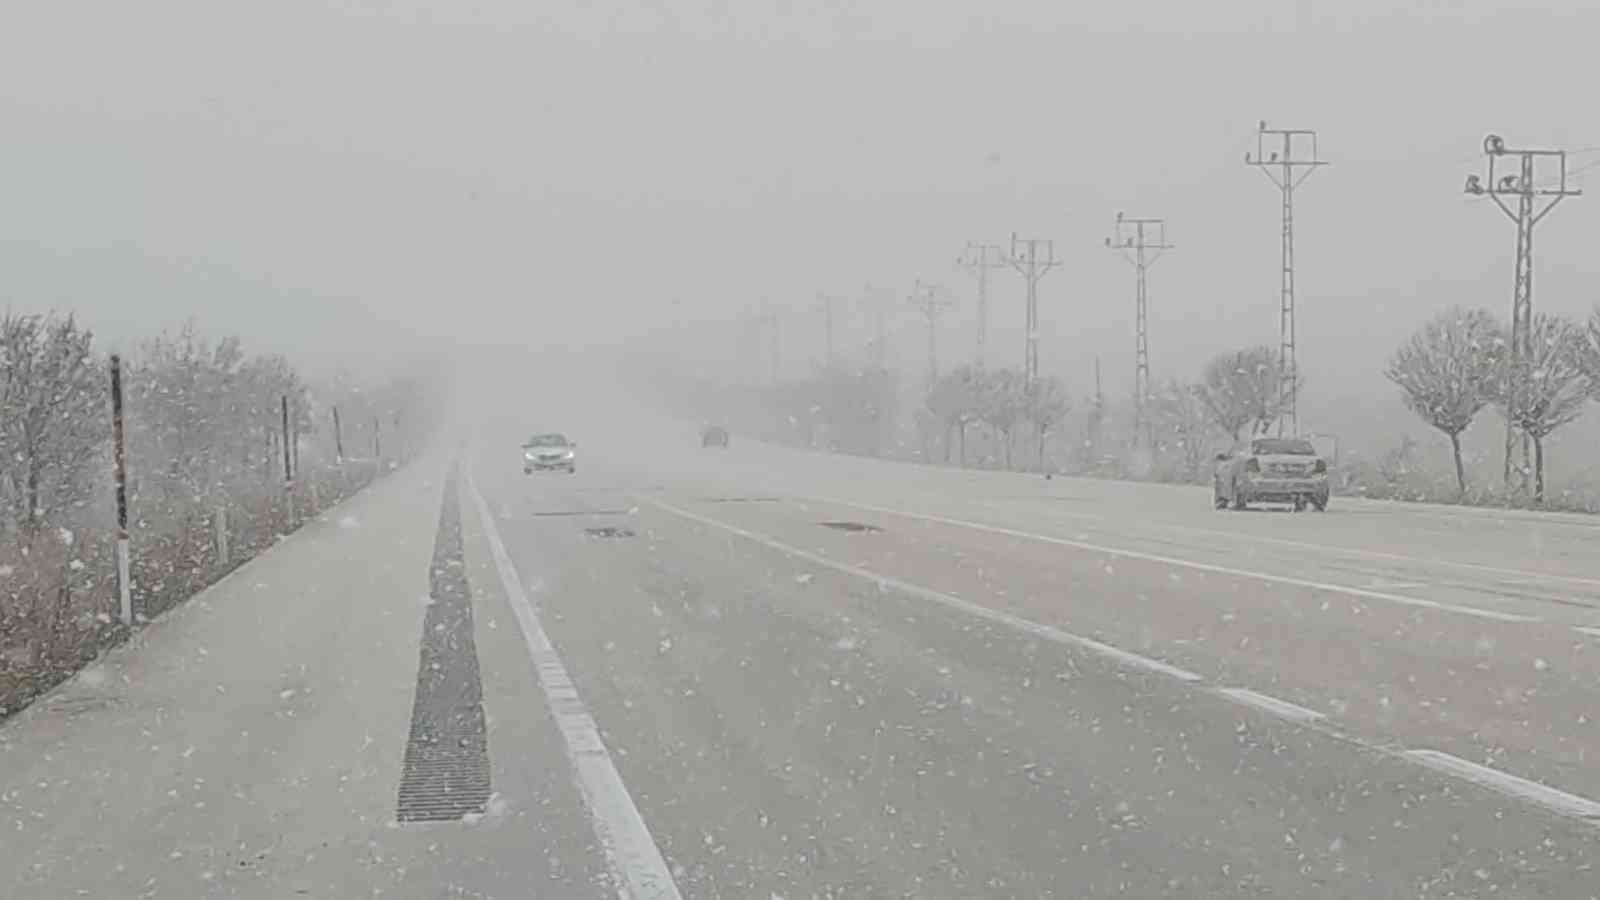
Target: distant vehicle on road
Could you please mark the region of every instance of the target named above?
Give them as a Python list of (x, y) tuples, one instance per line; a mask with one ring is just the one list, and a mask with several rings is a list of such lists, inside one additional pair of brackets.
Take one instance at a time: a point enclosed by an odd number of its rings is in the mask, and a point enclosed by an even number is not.
[(575, 474), (576, 468), (575, 452), (577, 448), (577, 444), (568, 440), (562, 433), (543, 433), (534, 435), (523, 445), (524, 457), (524, 474), (531, 474), (536, 471), (565, 471), (569, 474)]
[(725, 448), (729, 446), (729, 432), (724, 428), (717, 425), (706, 425), (701, 432), (702, 447), (718, 447)]
[(1325, 511), (1329, 498), (1328, 467), (1310, 441), (1300, 438), (1263, 438), (1252, 439), (1247, 452), (1238, 454), (1218, 454), (1214, 479), (1214, 504), (1217, 509), (1245, 509), (1251, 502), (1286, 503), (1299, 512), (1309, 504), (1319, 511)]

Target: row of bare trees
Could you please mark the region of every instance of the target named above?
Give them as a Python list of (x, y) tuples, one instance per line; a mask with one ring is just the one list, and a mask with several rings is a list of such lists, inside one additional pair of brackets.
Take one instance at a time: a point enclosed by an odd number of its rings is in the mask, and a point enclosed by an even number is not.
[[(1248, 438), (1264, 433), (1279, 420), (1289, 399), (1302, 385), (1285, 374), (1277, 349), (1263, 345), (1242, 348), (1218, 354), (1207, 362), (1195, 382), (1170, 378), (1154, 386), (1150, 395), (1144, 398), (1143, 423), (1130, 423), (1123, 448), (1122, 473), (1142, 477), (1151, 475), (1188, 481), (1202, 479), (1211, 449), (1220, 443), (1235, 447)], [(1102, 423), (1106, 417), (1103, 408), (1096, 420)]]
[(1030, 386), (1020, 371), (1006, 368), (996, 369), (961, 366), (935, 379), (926, 391), (924, 421), (942, 430), (947, 462), (953, 449), (958, 451), (960, 464), (966, 465), (968, 433), (974, 427), (985, 427), (992, 433), (1002, 451), (1004, 466), (1012, 468), (1015, 461), (1015, 439), (1026, 425), (1035, 443), (1035, 459), (1043, 465), (1047, 436), (1065, 420), (1071, 406), (1064, 382), (1054, 377), (1037, 378)]
[[(1600, 309), (1597, 305), (1586, 323), (1551, 314), (1533, 316), (1525, 354), (1512, 354), (1507, 330), (1490, 312), (1458, 306), (1441, 312), (1418, 329), (1393, 355), (1384, 374), (1401, 389), (1406, 405), (1426, 423), (1442, 432), (1450, 441), (1458, 489), (1463, 495), (1469, 490), (1461, 449), (1461, 436), (1484, 408), (1495, 407), (1514, 430), (1530, 440), (1533, 450), (1531, 473), (1534, 502), (1544, 501), (1544, 439), (1581, 415), (1588, 399), (1600, 399)], [(1512, 469), (1509, 447), (1506, 462), (1509, 492)]]
[[(1450, 441), (1457, 488), (1464, 496), (1469, 486), (1460, 437), (1484, 409), (1494, 408), (1529, 445), (1531, 458), (1525, 468), (1508, 465), (1508, 493), (1514, 473), (1537, 502), (1545, 497), (1545, 439), (1580, 416), (1589, 399), (1600, 400), (1600, 309), (1598, 305), (1585, 323), (1545, 313), (1532, 318), (1527, 353), (1511, 355), (1506, 328), (1488, 311), (1463, 308), (1445, 310), (1426, 323), (1392, 355), (1384, 374), (1401, 389), (1406, 406)], [(1224, 352), (1210, 359), (1193, 382), (1168, 378), (1144, 398), (1142, 427), (1125, 430), (1110, 456), (1102, 451), (1102, 429), (1111, 424), (1104, 402), (1097, 396), (1085, 411), (1079, 468), (1101, 471), (1108, 460), (1124, 475), (1171, 477), (1189, 480), (1203, 479), (1211, 448), (1219, 444), (1237, 445), (1274, 427), (1304, 385), (1282, 365), (1278, 348), (1262, 345)], [(1038, 378), (1031, 386), (1014, 368), (987, 369), (968, 365), (949, 370), (929, 384), (912, 417), (922, 440), (922, 459), (934, 458), (937, 443), (945, 460), (968, 464), (968, 440), (975, 429), (987, 439), (997, 461), (1007, 468), (1019, 468), (1018, 439), (1030, 438), (1029, 460), (1048, 470), (1047, 439), (1063, 431), (1072, 408), (1064, 382), (1054, 377)], [(750, 408), (776, 409), (787, 428), (767, 429), (777, 439), (871, 454), (889, 452), (897, 422), (893, 377), (880, 369), (822, 368), (809, 379), (752, 389)]]
[(780, 430), (787, 440), (804, 445), (863, 455), (876, 455), (888, 451), (894, 439), (899, 408), (897, 378), (883, 367), (835, 364), (816, 366), (808, 376), (762, 389), (764, 405), (778, 412), (782, 419)]
[[(1533, 499), (1541, 503), (1545, 493), (1545, 439), (1556, 430), (1578, 418), (1591, 398), (1600, 400), (1600, 309), (1598, 305), (1585, 323), (1548, 313), (1533, 317), (1526, 354), (1512, 355), (1507, 328), (1486, 310), (1457, 307), (1442, 311), (1419, 328), (1391, 357), (1384, 374), (1401, 389), (1406, 406), (1449, 439), (1458, 491), (1464, 495), (1469, 487), (1461, 447), (1461, 436), (1484, 409), (1493, 408), (1531, 444), (1532, 456), (1526, 471), (1507, 464), (1509, 492), (1513, 475), (1530, 479)], [(1217, 355), (1205, 366), (1197, 384), (1167, 383), (1148, 401), (1159, 450), (1176, 448), (1183, 453), (1185, 470), (1193, 477), (1203, 459), (1207, 429), (1236, 445), (1248, 436), (1264, 433), (1283, 415), (1285, 402), (1304, 387), (1282, 368), (1276, 349), (1261, 345)], [(1196, 408), (1203, 412), (1204, 425), (1196, 429)]]
[(10, 531), (35, 532), (57, 511), (67, 509), (85, 499), (86, 474), (97, 458), (110, 429), (105, 410), (104, 374), (92, 349), (92, 334), (70, 317), (8, 314), (0, 315), (0, 499), (0, 524)]
[(895, 448), (900, 407), (898, 378), (893, 372), (877, 365), (817, 365), (804, 377), (769, 383), (727, 383), (717, 379), (689, 377), (666, 370), (650, 372), (645, 381), (667, 407), (705, 423), (717, 423), (741, 435), (782, 443), (870, 456), (891, 454)]
[[(192, 324), (134, 343), (121, 356), (132, 556), (132, 594), (135, 610), (150, 617), (180, 602), (274, 541), (307, 515), (359, 489), (418, 442), (433, 402), (417, 377), (366, 382), (347, 377), (310, 381), (283, 356), (247, 353), (237, 337), (209, 339)], [(0, 688), (0, 716), (68, 674), (118, 637), (112, 489), (112, 409), (108, 357), (97, 349), (93, 333), (71, 315), (4, 312), (0, 314)], [(339, 406), (351, 464), (339, 465), (331, 411)], [(283, 415), (285, 404), (291, 412), (286, 443)], [(285, 481), (286, 454), (296, 477)]]
[(309, 416), (308, 387), (286, 358), (279, 355), (247, 356), (237, 336), (208, 341), (190, 321), (177, 330), (141, 341), (127, 359), (125, 372), (129, 457), (134, 463), (134, 495), (146, 504), (207, 503), (217, 496), (274, 484), (282, 478), (282, 403), (287, 398), (295, 434), (309, 435), (315, 431)]
[[(408, 419), (420, 421), (420, 386), (404, 378), (366, 385), (345, 373), (312, 386), (283, 355), (248, 355), (237, 336), (209, 340), (192, 323), (138, 342), (124, 358), (127, 443), (134, 493), (148, 501), (193, 503), (281, 481), (284, 443), (282, 408), (288, 400), (292, 456), (314, 440), (329, 458), (348, 448), (350, 456), (372, 458), (382, 452), (382, 431), (389, 430), (391, 456), (406, 437)], [(93, 334), (70, 315), (6, 313), (0, 320), (0, 529), (30, 534), (49, 524), (68, 525), (105, 483), (111, 430), (106, 359), (93, 348)], [(342, 407), (342, 434), (335, 437), (333, 411)]]
[[(1278, 420), (1286, 399), (1299, 385), (1287, 383), (1275, 349), (1261, 345), (1221, 354), (1209, 361), (1197, 383), (1171, 379), (1157, 386), (1145, 401), (1146, 432), (1153, 443), (1148, 453), (1164, 460), (1177, 476), (1191, 480), (1200, 476), (1210, 445), (1219, 437), (1237, 444), (1244, 436), (1262, 432)], [(968, 457), (966, 446), (971, 429), (980, 428), (993, 437), (1005, 468), (1017, 467), (1016, 438), (1026, 432), (1034, 443), (1032, 459), (1045, 467), (1047, 440), (1064, 426), (1072, 407), (1064, 381), (1054, 377), (1041, 377), (1030, 386), (1019, 371), (961, 366), (944, 374), (929, 386), (920, 419), (925, 439), (943, 434), (946, 461), (954, 457), (964, 465)], [(1090, 468), (1097, 464), (1096, 432), (1106, 413), (1098, 401), (1089, 411), (1083, 463)]]

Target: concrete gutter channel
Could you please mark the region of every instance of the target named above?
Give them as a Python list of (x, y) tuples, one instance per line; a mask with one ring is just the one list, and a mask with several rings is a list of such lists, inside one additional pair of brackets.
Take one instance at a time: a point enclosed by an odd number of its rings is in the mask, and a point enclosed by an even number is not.
[(402, 823), (456, 821), (468, 815), (485, 813), (492, 792), (480, 667), (474, 634), (474, 618), (464, 559), (459, 497), (459, 463), (446, 478), (430, 572), (430, 597), (422, 627), (415, 698), (399, 788), (396, 820)]

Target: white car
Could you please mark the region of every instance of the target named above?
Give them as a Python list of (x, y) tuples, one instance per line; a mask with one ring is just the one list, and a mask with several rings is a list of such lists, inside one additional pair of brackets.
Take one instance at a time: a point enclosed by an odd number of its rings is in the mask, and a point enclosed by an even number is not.
[(1256, 438), (1244, 454), (1218, 454), (1214, 480), (1214, 504), (1217, 509), (1244, 509), (1252, 502), (1286, 503), (1299, 512), (1308, 504), (1320, 512), (1326, 509), (1329, 498), (1328, 467), (1309, 440), (1298, 438)]
[(564, 471), (570, 474), (575, 474), (576, 468), (575, 452), (578, 445), (559, 433), (543, 433), (534, 435), (523, 445), (524, 457), (524, 474), (531, 474), (536, 471)]

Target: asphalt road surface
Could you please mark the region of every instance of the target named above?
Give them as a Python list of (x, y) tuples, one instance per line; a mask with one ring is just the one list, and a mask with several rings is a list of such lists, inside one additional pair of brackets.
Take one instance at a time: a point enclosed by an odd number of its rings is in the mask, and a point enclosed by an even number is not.
[(0, 729), (0, 896), (225, 897), (1549, 897), (1600, 897), (1600, 772), (1594, 764), (1600, 668), (1600, 519), (1338, 500), (1324, 513), (1214, 512), (1207, 490), (939, 469), (771, 448), (735, 438), (728, 450), (700, 450), (693, 424), (570, 412), (579, 473), (523, 475), (516, 444), (533, 425), (504, 416), (474, 423), (464, 437), (310, 525)]

